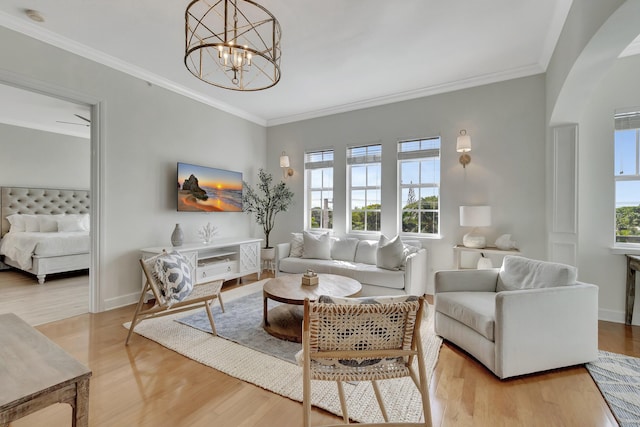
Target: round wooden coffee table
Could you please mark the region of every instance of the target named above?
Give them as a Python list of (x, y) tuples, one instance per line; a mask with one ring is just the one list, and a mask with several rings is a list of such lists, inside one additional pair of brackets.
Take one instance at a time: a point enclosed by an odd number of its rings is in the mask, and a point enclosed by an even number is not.
[[(270, 334), (281, 339), (297, 342), (302, 342), (302, 333), (303, 305), (306, 298), (314, 302), (321, 295), (327, 295), (339, 297), (348, 297), (357, 296), (363, 287), (357, 280), (342, 276), (330, 274), (318, 274), (319, 284), (310, 286), (301, 284), (302, 274), (281, 276), (267, 281), (263, 287), (264, 311), (263, 329)], [(268, 310), (268, 299), (284, 303)]]

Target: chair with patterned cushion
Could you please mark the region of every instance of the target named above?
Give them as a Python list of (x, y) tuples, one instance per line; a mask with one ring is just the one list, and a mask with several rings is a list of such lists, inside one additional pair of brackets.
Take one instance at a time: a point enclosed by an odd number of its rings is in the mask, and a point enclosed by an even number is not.
[[(336, 381), (344, 422), (339, 426), (349, 425), (348, 409), (342, 382), (371, 381), (385, 424), (358, 424), (372, 426), (431, 426), (431, 416), (424, 358), (419, 330), (424, 306), (424, 297), (404, 296), (361, 298), (341, 298), (320, 296), (317, 302), (311, 302), (307, 299), (304, 304), (303, 337), (303, 349), (296, 357), (303, 366), (303, 414), (305, 427), (310, 427), (311, 399), (311, 380)], [(411, 376), (422, 397), (424, 421), (411, 423), (390, 422), (377, 381)], [(417, 373), (413, 365), (415, 360), (417, 367)]]
[[(195, 276), (193, 270), (187, 259), (178, 252), (168, 253), (164, 252), (148, 259), (141, 259), (140, 261), (146, 280), (139, 299), (129, 330), (125, 343), (127, 346), (135, 326), (143, 320), (175, 313), (201, 308), (205, 309), (211, 326), (213, 336), (217, 335), (213, 316), (211, 310), (211, 305), (215, 299), (219, 300), (223, 313), (224, 307), (220, 292), (223, 284), (223, 279), (195, 285)], [(156, 303), (150, 308), (146, 308), (144, 302), (149, 292), (153, 294)]]

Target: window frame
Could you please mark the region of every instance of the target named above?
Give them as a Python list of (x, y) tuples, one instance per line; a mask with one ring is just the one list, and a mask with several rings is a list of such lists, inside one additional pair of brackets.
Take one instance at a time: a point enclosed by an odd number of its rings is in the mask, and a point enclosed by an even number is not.
[[(347, 232), (353, 234), (380, 234), (382, 226), (382, 143), (377, 143), (357, 145), (347, 147), (346, 153), (347, 173)], [(364, 213), (363, 229), (353, 229), (353, 213), (356, 211), (352, 208), (353, 196), (353, 191), (364, 191), (365, 195), (365, 200), (363, 208), (358, 210)], [(365, 185), (354, 186), (352, 173), (355, 166), (360, 167), (365, 166)], [(373, 190), (379, 193), (380, 208), (376, 209), (371, 209), (367, 208), (367, 192)], [(377, 185), (369, 185), (369, 166), (378, 166), (378, 180)], [(377, 213), (379, 230), (368, 230), (368, 217), (370, 213)], [(364, 149), (364, 155), (357, 153), (360, 149)]]
[[(304, 191), (305, 202), (304, 211), (304, 226), (306, 230), (313, 230), (332, 231), (335, 213), (334, 208), (334, 176), (335, 172), (334, 167), (334, 162), (335, 150), (331, 148), (307, 150), (304, 155), (304, 178), (305, 176)], [(318, 191), (323, 192), (331, 192), (331, 199), (328, 209), (328, 220), (329, 224), (322, 224), (322, 219), (320, 226), (316, 228), (312, 227), (313, 212), (318, 210), (317, 207), (313, 207), (313, 193)], [(331, 187), (325, 186), (325, 181), (323, 176), (321, 187), (311, 187), (312, 182), (311, 175), (313, 171), (320, 170), (331, 170)], [(323, 208), (319, 208), (321, 219), (325, 218)], [(314, 160), (313, 156), (320, 155), (321, 160)]]
[[(441, 180), (442, 176), (441, 165), (442, 140), (439, 135), (431, 137), (407, 139), (398, 141), (397, 146), (397, 170), (398, 172), (397, 177), (398, 199), (397, 203), (398, 229), (400, 235), (424, 238), (441, 238), (441, 222)], [(403, 231), (403, 223), (405, 208), (403, 205), (403, 190), (409, 188), (414, 188), (418, 190), (417, 209), (410, 209), (409, 212), (415, 212), (418, 219), (417, 227), (418, 231)], [(418, 183), (403, 183), (402, 168), (402, 164), (411, 162), (418, 162)], [(422, 181), (423, 170), (421, 164), (422, 161), (434, 159), (437, 163), (438, 175), (433, 175), (434, 180), (430, 181)], [(432, 209), (423, 208), (423, 204), (419, 202), (424, 196), (420, 196), (423, 189), (427, 190), (431, 189), (435, 189), (435, 195), (437, 199), (437, 209)], [(424, 213), (435, 213), (436, 219), (436, 232), (424, 232), (420, 231), (422, 228), (421, 224), (422, 218)], [(437, 141), (437, 148), (426, 148), (420, 147), (414, 150), (402, 150), (403, 144), (418, 143), (429, 142), (431, 141)]]
[[(613, 239), (615, 247), (623, 247), (636, 249), (640, 249), (640, 237), (636, 237), (637, 242), (627, 242), (618, 240), (618, 208), (623, 207), (627, 207), (628, 205), (619, 206), (618, 197), (618, 183), (623, 182), (636, 182), (640, 183), (640, 111), (636, 107), (635, 111), (623, 112), (617, 112), (614, 116), (615, 121), (613, 142), (614, 160), (614, 208), (613, 206), (614, 222)], [(625, 132), (631, 130), (635, 131), (635, 169), (634, 173), (623, 172), (622, 165), (616, 165), (615, 163), (618, 153), (617, 146), (618, 136), (618, 132)], [(631, 236), (640, 236), (640, 233)]]

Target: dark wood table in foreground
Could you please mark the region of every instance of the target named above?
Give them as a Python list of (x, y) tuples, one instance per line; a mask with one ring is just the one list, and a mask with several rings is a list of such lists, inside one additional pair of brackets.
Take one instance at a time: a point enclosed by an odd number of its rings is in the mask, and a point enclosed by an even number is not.
[(89, 381), (92, 372), (57, 345), (13, 313), (0, 315), (0, 426), (8, 426), (10, 422), (56, 403), (69, 403), (72, 407), (72, 426), (88, 426)]
[[(307, 286), (301, 284), (302, 274), (281, 276), (270, 280), (263, 286), (264, 310), (264, 316), (263, 327), (269, 334), (288, 341), (301, 342), (302, 338), (302, 327), (303, 311), (302, 306), (306, 298), (314, 302), (320, 295), (328, 295), (338, 297), (348, 297), (357, 296), (363, 287), (357, 280), (342, 276), (329, 274), (318, 274), (319, 281), (317, 285)], [(268, 308), (268, 299), (284, 303), (270, 310)]]

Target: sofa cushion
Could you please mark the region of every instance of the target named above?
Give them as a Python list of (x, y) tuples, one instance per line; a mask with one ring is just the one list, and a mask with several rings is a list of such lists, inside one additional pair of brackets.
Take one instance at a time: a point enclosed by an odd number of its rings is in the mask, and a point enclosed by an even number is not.
[(396, 270), (400, 268), (403, 260), (403, 256), (404, 246), (398, 234), (393, 239), (389, 239), (385, 236), (381, 234), (376, 253), (376, 266), (382, 268), (392, 270)]
[(289, 257), (279, 260), (279, 271), (291, 274), (300, 274), (304, 273), (309, 269), (310, 269), (317, 273), (331, 273), (331, 269), (335, 262), (336, 261), (330, 260), (307, 259), (294, 257)]
[(289, 257), (301, 257), (303, 253), (303, 237), (302, 233), (292, 233), (292, 238), (290, 244), (290, 250)]
[(363, 284), (371, 285), (395, 289), (405, 289), (405, 275), (403, 271), (396, 271), (381, 269), (374, 265), (335, 260), (325, 260), (288, 257), (280, 260), (279, 265), (279, 271), (291, 274), (300, 274), (306, 272), (309, 268), (317, 273), (334, 274), (352, 278)]
[(376, 265), (376, 256), (378, 244), (377, 240), (360, 240), (358, 243), (354, 260), (357, 263), (362, 263)]
[(315, 234), (304, 231), (303, 234), (303, 249), (302, 258), (327, 260), (331, 259), (331, 241), (329, 233)]
[(341, 238), (334, 241), (331, 250), (331, 258), (335, 260), (349, 261), (353, 262), (355, 258), (356, 249), (359, 241), (357, 238)]
[(499, 292), (504, 291), (523, 289), (545, 288), (572, 285), (576, 282), (577, 276), (577, 269), (572, 266), (557, 263), (535, 260), (522, 257), (509, 255), (504, 257), (503, 263), (499, 273), (496, 290)]
[(435, 310), (452, 318), (464, 324), (477, 332), (489, 340), (494, 342), (495, 312), (495, 307), (496, 293), (492, 292), (474, 292), (449, 292), (437, 293), (435, 297)]

